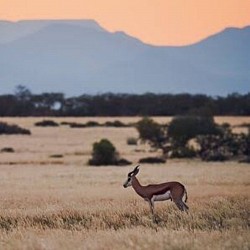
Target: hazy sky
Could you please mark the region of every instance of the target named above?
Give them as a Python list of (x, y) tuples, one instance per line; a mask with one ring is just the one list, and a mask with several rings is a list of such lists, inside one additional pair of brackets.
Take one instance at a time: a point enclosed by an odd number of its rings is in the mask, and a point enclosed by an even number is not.
[(110, 31), (122, 30), (131, 35), (137, 37), (145, 42), (160, 45), (180, 45), (193, 43), (223, 29), (228, 26), (239, 27), (250, 25), (250, 0), (0, 0), (0, 19), (5, 20), (40, 19), (94, 19), (99, 22), (102, 26)]

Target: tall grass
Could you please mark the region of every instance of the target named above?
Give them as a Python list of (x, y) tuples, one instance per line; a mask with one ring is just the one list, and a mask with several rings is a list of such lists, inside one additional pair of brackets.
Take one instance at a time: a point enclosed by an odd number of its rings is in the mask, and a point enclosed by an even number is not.
[(1, 211), (0, 216), (0, 230), (10, 231), (14, 229), (26, 228), (39, 229), (88, 230), (110, 230), (108, 229), (118, 230), (137, 227), (144, 228), (164, 228), (170, 230), (182, 230), (189, 231), (200, 230), (204, 231), (237, 229), (249, 229), (250, 225), (250, 202), (245, 196), (233, 198), (221, 198), (217, 200), (210, 199), (202, 202), (197, 201), (190, 204), (191, 209), (188, 214), (179, 212), (172, 204), (167, 206), (162, 204), (156, 208), (158, 224), (152, 223), (149, 210), (147, 206), (141, 206), (141, 203), (132, 200), (130, 205), (127, 199), (127, 205), (122, 202), (113, 202), (107, 206), (100, 207), (95, 210), (94, 208), (90, 211), (86, 211), (79, 209), (72, 209), (66, 208), (53, 211), (44, 211), (40, 210), (33, 214), (27, 214), (20, 211), (16, 212), (8, 211)]
[[(147, 203), (135, 194), (132, 188), (124, 189), (122, 185), (131, 167), (115, 167), (95, 168), (86, 166), (86, 162), (90, 158), (92, 143), (100, 139), (104, 136), (110, 139), (121, 153), (136, 164), (139, 159), (150, 154), (144, 146), (139, 145), (135, 147), (146, 149), (136, 152), (125, 141), (130, 136), (137, 137), (137, 131), (132, 128), (91, 128), (73, 130), (64, 126), (53, 128), (44, 128), (34, 127), (34, 121), (39, 118), (20, 119), (20, 125), (32, 130), (32, 135), (28, 137), (22, 136), (1, 136), (0, 147), (12, 147), (16, 150), (13, 154), (1, 153), (0, 158), (0, 249), (106, 249), (214, 249), (250, 249), (250, 215), (249, 211), (250, 203), (250, 173), (248, 165), (233, 162), (221, 163), (206, 163), (197, 161), (169, 160), (166, 164), (156, 165), (142, 164), (140, 173), (138, 177), (142, 185), (174, 180), (182, 182), (187, 188), (189, 199), (188, 204), (190, 209), (188, 214), (179, 212), (171, 201), (156, 203), (155, 211), (158, 223), (153, 223)], [(53, 154), (61, 154), (65, 157), (61, 160), (49, 158)], [(85, 122), (88, 120), (70, 118), (69, 121)], [(124, 117), (125, 124), (132, 121)], [(104, 118), (95, 119), (99, 122), (104, 122)], [(60, 118), (56, 118), (59, 123)]]

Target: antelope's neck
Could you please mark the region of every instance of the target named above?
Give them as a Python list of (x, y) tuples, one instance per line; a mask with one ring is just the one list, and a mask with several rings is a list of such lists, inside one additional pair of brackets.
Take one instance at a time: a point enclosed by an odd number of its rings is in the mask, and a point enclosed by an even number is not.
[(143, 186), (141, 186), (141, 185), (136, 177), (133, 177), (132, 182), (132, 186), (137, 194), (144, 198), (145, 198), (145, 195), (143, 191)]

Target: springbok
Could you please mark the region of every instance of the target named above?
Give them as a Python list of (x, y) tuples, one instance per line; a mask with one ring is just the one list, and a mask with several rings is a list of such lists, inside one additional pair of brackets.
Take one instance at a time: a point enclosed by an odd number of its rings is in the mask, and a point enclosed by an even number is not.
[(182, 200), (185, 194), (185, 202), (187, 202), (187, 192), (185, 187), (181, 183), (173, 181), (174, 182), (167, 182), (159, 184), (151, 184), (146, 186), (142, 186), (139, 182), (136, 176), (139, 172), (139, 165), (134, 168), (134, 170), (128, 173), (128, 177), (124, 184), (123, 185), (124, 188), (131, 186), (133, 187), (136, 193), (149, 203), (151, 212), (153, 217), (153, 221), (156, 222), (155, 216), (154, 213), (154, 201), (162, 201), (171, 199), (176, 205), (177, 206), (179, 210), (188, 212), (187, 211), (189, 208)]

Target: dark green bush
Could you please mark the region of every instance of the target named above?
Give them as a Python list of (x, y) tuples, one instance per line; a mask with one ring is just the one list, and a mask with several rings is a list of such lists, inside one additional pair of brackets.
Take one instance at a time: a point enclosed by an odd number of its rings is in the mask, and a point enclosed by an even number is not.
[(35, 126), (50, 127), (57, 127), (60, 125), (52, 120), (42, 120), (44, 121), (37, 122), (36, 121)]
[(13, 153), (16, 151), (11, 147), (5, 147), (1, 149), (0, 152), (7, 153)]
[(84, 128), (87, 126), (85, 124), (79, 123), (75, 123), (73, 122), (69, 124), (70, 126), (70, 128)]
[(184, 146), (185, 147), (179, 147), (174, 149), (171, 153), (171, 158), (192, 158), (196, 157), (197, 154), (195, 150), (192, 148)]
[(131, 137), (127, 138), (127, 144), (130, 145), (137, 145), (137, 143), (138, 139), (134, 137)]
[(132, 163), (130, 162), (125, 159), (123, 159), (119, 158), (119, 155), (114, 146), (108, 139), (103, 139), (99, 142), (95, 142), (93, 145), (92, 157), (89, 161), (89, 165), (99, 166), (104, 165), (104, 166), (109, 165), (127, 165)]
[(158, 157), (144, 157), (146, 158), (141, 158), (139, 161), (139, 163), (147, 163), (154, 164), (165, 163), (166, 161), (165, 159)]
[(61, 154), (54, 154), (52, 155), (48, 156), (51, 158), (63, 158), (63, 155)]
[(20, 134), (29, 135), (31, 134), (30, 130), (25, 129), (20, 127), (17, 125), (10, 125), (4, 122), (0, 122), (0, 134)]
[(207, 161), (221, 161), (231, 159), (238, 159), (248, 157), (250, 154), (250, 136), (245, 134), (235, 134), (230, 131), (232, 130), (224, 130), (224, 133), (219, 135), (206, 135), (198, 136), (196, 139), (200, 147), (200, 149), (198, 153), (202, 160)]
[(109, 121), (105, 122), (104, 126), (111, 127), (127, 127), (127, 125), (118, 120), (114, 120), (116, 121)]
[(89, 121), (86, 123), (86, 127), (96, 127), (101, 126), (98, 122), (94, 121)]

